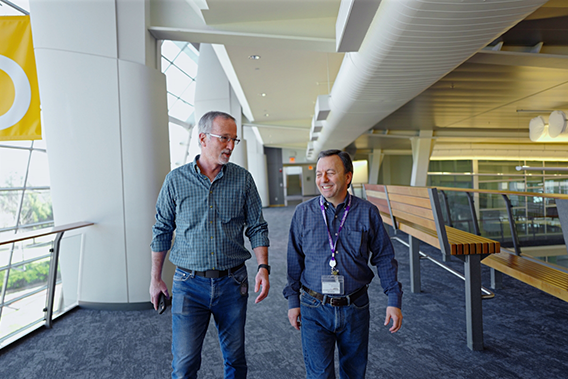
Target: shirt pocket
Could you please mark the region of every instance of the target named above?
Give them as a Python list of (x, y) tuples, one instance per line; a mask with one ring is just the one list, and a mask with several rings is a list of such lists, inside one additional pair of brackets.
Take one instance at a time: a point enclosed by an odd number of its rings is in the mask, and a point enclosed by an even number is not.
[(368, 248), (367, 247), (367, 232), (358, 230), (346, 230), (344, 238), (341, 238), (341, 243), (343, 247), (349, 254), (353, 254), (355, 256), (366, 256)]
[(228, 196), (215, 200), (215, 204), (217, 213), (222, 223), (228, 223), (232, 221), (236, 221), (244, 224), (245, 216), (244, 218), (245, 213), (244, 206), (245, 202), (245, 198), (244, 193), (240, 192), (232, 196)]

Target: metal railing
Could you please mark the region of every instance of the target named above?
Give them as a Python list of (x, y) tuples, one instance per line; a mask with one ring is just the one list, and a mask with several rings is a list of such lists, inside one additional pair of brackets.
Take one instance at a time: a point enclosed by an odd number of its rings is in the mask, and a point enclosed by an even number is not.
[[(0, 239), (0, 246), (11, 244), (10, 255), (7, 266), (0, 267), (0, 271), (4, 271), (4, 279), (0, 294), (0, 311), (6, 306), (41, 292), (47, 290), (45, 306), (43, 309), (45, 327), (51, 328), (53, 320), (55, 296), (57, 281), (57, 273), (59, 261), (61, 240), (65, 232), (93, 225), (95, 224), (91, 222), (77, 222), (33, 231), (14, 235)], [(52, 246), (49, 250), (49, 254), (36, 257), (33, 259), (17, 262), (20, 266), (47, 258), (49, 258), (49, 270), (47, 278), (47, 284), (26, 293), (7, 302), (5, 300), (11, 268), (14, 267), (12, 260), (14, 249), (16, 243), (32, 239), (48, 236), (55, 235)], [(9, 334), (8, 336), (1, 337), (0, 342), (19, 332), (18, 330)], [(0, 312), (0, 320), (2, 314)]]

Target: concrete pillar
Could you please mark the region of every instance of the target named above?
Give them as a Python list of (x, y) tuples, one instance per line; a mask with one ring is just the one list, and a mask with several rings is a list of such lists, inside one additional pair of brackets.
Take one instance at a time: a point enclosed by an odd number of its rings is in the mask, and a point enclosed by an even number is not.
[(85, 306), (118, 308), (149, 307), (150, 257), (151, 228), (154, 222), (155, 202), (163, 180), (169, 169), (168, 125), (165, 76), (156, 69), (157, 56), (155, 40), (148, 33), (146, 23), (149, 18), (149, 3), (121, 0), (77, 1), (58, 1), (30, 0), (31, 18), (42, 108), (44, 135), (48, 151), (53, 209), (56, 225), (80, 221), (91, 221), (97, 224), (84, 230), (78, 277), (78, 302)]
[[(195, 113), (196, 123), (200, 119), (202, 115), (212, 110), (221, 111), (231, 114), (236, 119), (237, 127), (237, 134), (241, 140), (244, 140), (243, 136), (242, 117), (242, 108), (221, 65), (213, 48), (210, 44), (201, 44), (199, 57), (198, 68), (196, 79), (195, 102)], [(247, 161), (246, 142), (241, 141), (239, 145), (235, 147), (230, 160), (234, 163), (247, 168)], [(200, 149), (198, 145), (198, 128), (194, 128), (192, 135), (189, 151), (189, 160), (192, 161), (196, 155), (200, 153)]]
[(429, 162), (433, 146), (433, 138), (432, 140), (433, 131), (429, 130), (421, 130), (420, 133), (419, 138), (411, 138), (413, 162), (410, 186), (426, 186), (427, 182), (427, 175), (429, 164)]
[(382, 149), (374, 149), (372, 154), (370, 154), (370, 159), (369, 180), (369, 184), (378, 184), (378, 180), (380, 169), (381, 164), (384, 156), (382, 153)]

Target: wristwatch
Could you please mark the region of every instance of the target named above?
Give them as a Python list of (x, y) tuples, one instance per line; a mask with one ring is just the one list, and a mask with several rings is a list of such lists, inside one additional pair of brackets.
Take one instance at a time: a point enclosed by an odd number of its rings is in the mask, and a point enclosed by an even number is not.
[(261, 268), (265, 268), (268, 272), (269, 276), (270, 275), (271, 267), (269, 265), (265, 264), (260, 264), (259, 266), (258, 264), (258, 269), (257, 271), (261, 269)]

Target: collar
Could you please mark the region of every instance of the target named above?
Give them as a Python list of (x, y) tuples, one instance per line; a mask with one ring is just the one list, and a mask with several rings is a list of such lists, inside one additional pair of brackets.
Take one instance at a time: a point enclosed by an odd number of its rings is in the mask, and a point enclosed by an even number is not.
[[(346, 208), (349, 197), (349, 193), (348, 191), (343, 201), (335, 208), (333, 204), (326, 199), (321, 195), (319, 196), (323, 199), (323, 203), (326, 210), (330, 207), (335, 210), (338, 211), (342, 208)], [(319, 203), (320, 205), (319, 199), (317, 202), (319, 209)], [(353, 207), (353, 201), (352, 203), (351, 207), (352, 205)]]
[[(202, 174), (201, 170), (197, 163), (200, 157), (200, 154), (198, 154), (191, 163), (192, 167), (194, 172), (198, 174)], [(224, 175), (225, 172), (230, 162), (226, 163), (228, 164), (222, 165), (222, 166), (221, 170), (218, 175), (219, 178), (219, 174)]]

